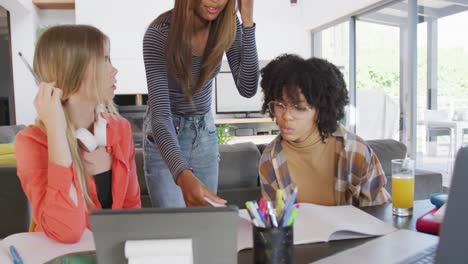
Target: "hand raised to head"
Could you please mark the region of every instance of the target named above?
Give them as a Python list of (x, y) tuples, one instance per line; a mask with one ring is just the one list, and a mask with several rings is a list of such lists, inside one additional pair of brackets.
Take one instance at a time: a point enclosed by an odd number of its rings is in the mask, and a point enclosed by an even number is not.
[(254, 0), (238, 0), (238, 7), (241, 17), (242, 22), (244, 27), (249, 27), (253, 26), (253, 10)]
[(54, 82), (50, 83), (41, 82), (39, 85), (37, 94), (34, 100), (34, 105), (38, 115), (39, 119), (43, 122), (47, 129), (63, 129), (65, 132), (66, 126), (66, 121), (61, 99), (62, 97), (62, 90), (56, 87)]

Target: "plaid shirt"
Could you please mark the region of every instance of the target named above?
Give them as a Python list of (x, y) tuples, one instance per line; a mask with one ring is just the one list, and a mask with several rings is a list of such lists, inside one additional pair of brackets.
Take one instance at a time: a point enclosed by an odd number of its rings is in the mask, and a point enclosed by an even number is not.
[[(386, 178), (384, 172), (377, 157), (369, 146), (361, 138), (341, 127), (338, 128), (332, 136), (336, 137), (336, 145), (335, 158), (337, 161), (337, 168), (335, 182), (335, 197), (336, 205), (353, 205), (359, 207), (383, 204), (390, 201), (390, 194), (385, 190)], [(288, 170), (287, 161), (281, 146), (281, 135), (278, 135), (265, 149), (260, 160), (259, 168), (260, 180), (262, 188), (262, 194), (265, 199), (274, 201), (276, 197), (276, 190), (279, 188), (284, 189), (287, 196), (292, 193), (295, 185)]]

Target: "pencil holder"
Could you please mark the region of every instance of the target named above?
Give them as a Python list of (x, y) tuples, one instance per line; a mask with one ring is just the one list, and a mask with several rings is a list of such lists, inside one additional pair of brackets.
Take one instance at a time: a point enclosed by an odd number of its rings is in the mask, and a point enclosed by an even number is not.
[(253, 241), (254, 259), (254, 263), (259, 264), (294, 264), (294, 254), (293, 231), (293, 225), (287, 227), (269, 228), (264, 228), (253, 226)]

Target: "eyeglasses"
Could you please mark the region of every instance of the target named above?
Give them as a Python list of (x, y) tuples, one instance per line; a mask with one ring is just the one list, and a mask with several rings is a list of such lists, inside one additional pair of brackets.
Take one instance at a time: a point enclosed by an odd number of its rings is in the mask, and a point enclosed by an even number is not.
[(303, 119), (307, 117), (307, 115), (312, 108), (310, 107), (296, 104), (292, 105), (286, 105), (280, 102), (274, 101), (272, 101), (268, 103), (268, 108), (270, 113), (274, 115), (283, 115), (289, 107), (289, 114), (295, 119)]

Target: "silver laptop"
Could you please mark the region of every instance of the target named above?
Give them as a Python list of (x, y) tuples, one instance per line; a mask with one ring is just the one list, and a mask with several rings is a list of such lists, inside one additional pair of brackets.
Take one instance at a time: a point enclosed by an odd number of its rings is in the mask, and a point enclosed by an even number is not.
[(124, 254), (124, 245), (127, 240), (180, 239), (192, 239), (193, 264), (218, 263), (233, 264), (237, 263), (237, 241), (238, 207), (229, 206), (220, 208), (175, 208), (165, 209), (153, 208), (122, 210), (103, 210), (91, 212), (90, 220), (95, 242), (97, 259), (99, 264), (112, 263), (129, 263)]
[(357, 247), (341, 252), (327, 258), (314, 262), (319, 264), (352, 263), (400, 263), (404, 264), (411, 263), (439, 263), (443, 264), (448, 263), (453, 264), (464, 263), (468, 263), (468, 207), (466, 204), (465, 192), (468, 185), (468, 147), (464, 147), (459, 150), (457, 156), (446, 211), (440, 234), (440, 240), (435, 236), (425, 234), (406, 230), (401, 230), (375, 239)]

